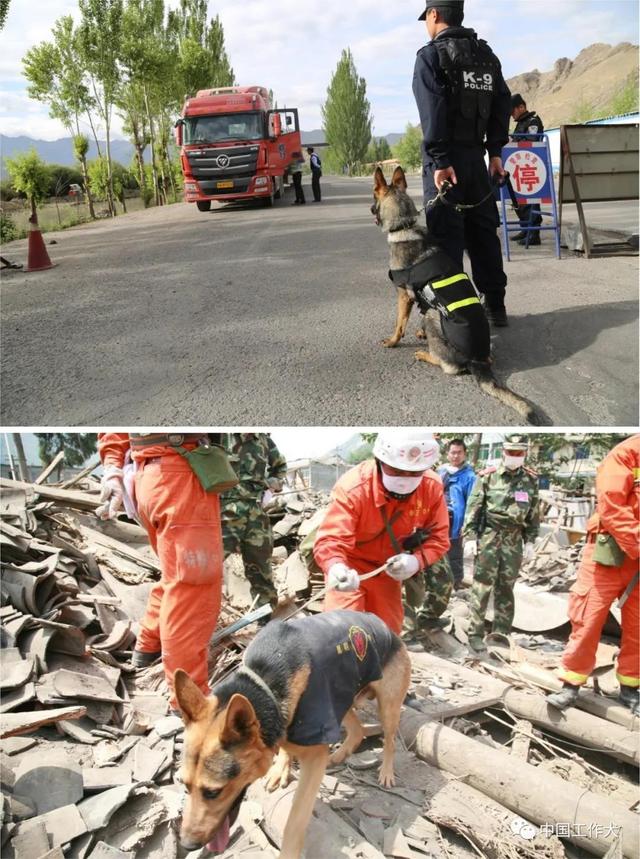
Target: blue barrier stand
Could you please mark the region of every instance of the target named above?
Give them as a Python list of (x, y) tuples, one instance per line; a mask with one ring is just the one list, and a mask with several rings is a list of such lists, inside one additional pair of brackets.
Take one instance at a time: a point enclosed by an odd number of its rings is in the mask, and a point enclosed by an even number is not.
[[(547, 134), (530, 134), (512, 135), (510, 141), (502, 148), (502, 159), (504, 168), (510, 175), (510, 180), (518, 206), (539, 204), (540, 212), (529, 210), (529, 222), (524, 227), (519, 220), (509, 221), (507, 217), (507, 201), (511, 207), (511, 200), (507, 186), (501, 186), (500, 195), (504, 249), (508, 261), (510, 261), (509, 232), (523, 231), (527, 234), (526, 243), (527, 248), (531, 236), (542, 231), (554, 231), (556, 258), (561, 259), (560, 242), (560, 231), (549, 141)], [(532, 220), (536, 214), (551, 219), (551, 226), (533, 225)], [(551, 206), (550, 210), (543, 211), (543, 206)]]

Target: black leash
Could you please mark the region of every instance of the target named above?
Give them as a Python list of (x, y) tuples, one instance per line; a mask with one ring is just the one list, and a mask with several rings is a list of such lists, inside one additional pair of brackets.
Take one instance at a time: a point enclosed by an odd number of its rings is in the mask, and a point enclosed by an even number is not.
[(454, 186), (447, 179), (443, 182), (435, 197), (425, 203), (424, 210), (427, 210), (439, 202), (453, 209), (459, 213), (479, 207), (494, 195), (495, 190), (495, 186), (500, 187), (506, 183), (511, 191), (509, 173), (506, 173), (492, 180), (494, 187), (479, 201), (473, 204), (449, 202), (446, 198), (446, 194)]

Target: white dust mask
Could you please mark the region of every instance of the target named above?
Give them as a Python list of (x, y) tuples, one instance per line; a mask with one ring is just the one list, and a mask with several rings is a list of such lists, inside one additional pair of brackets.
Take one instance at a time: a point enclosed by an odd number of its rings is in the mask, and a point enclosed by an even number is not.
[(449, 474), (453, 474), (457, 473), (460, 469), (460, 467), (452, 465), (453, 464), (446, 464), (444, 467)]
[(393, 493), (400, 495), (408, 495), (414, 492), (421, 483), (423, 475), (421, 474), (415, 477), (397, 476), (389, 475), (383, 469), (382, 474), (382, 482), (386, 489)]
[(524, 464), (525, 458), (523, 457), (518, 457), (514, 456), (504, 455), (503, 459), (505, 467), (510, 470), (515, 470)]

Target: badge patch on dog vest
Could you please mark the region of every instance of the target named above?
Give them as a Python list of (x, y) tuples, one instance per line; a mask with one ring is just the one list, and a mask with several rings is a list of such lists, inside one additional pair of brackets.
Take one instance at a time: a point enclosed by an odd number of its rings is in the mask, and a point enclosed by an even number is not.
[(365, 632), (360, 627), (352, 626), (349, 631), (349, 639), (354, 652), (359, 661), (362, 662), (366, 656), (368, 643), (368, 638)]

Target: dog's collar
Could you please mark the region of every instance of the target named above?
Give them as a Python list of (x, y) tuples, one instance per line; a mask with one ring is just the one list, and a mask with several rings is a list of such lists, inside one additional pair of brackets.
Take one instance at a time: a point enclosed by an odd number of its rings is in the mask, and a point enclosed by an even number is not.
[(418, 230), (415, 226), (411, 226), (388, 233), (388, 242), (390, 243), (416, 241), (424, 241), (424, 234)]
[(278, 710), (279, 712), (281, 708), (273, 692), (262, 677), (261, 677), (244, 663), (243, 663), (238, 670), (238, 674), (243, 674), (248, 677), (265, 692), (266, 692), (273, 702)]

